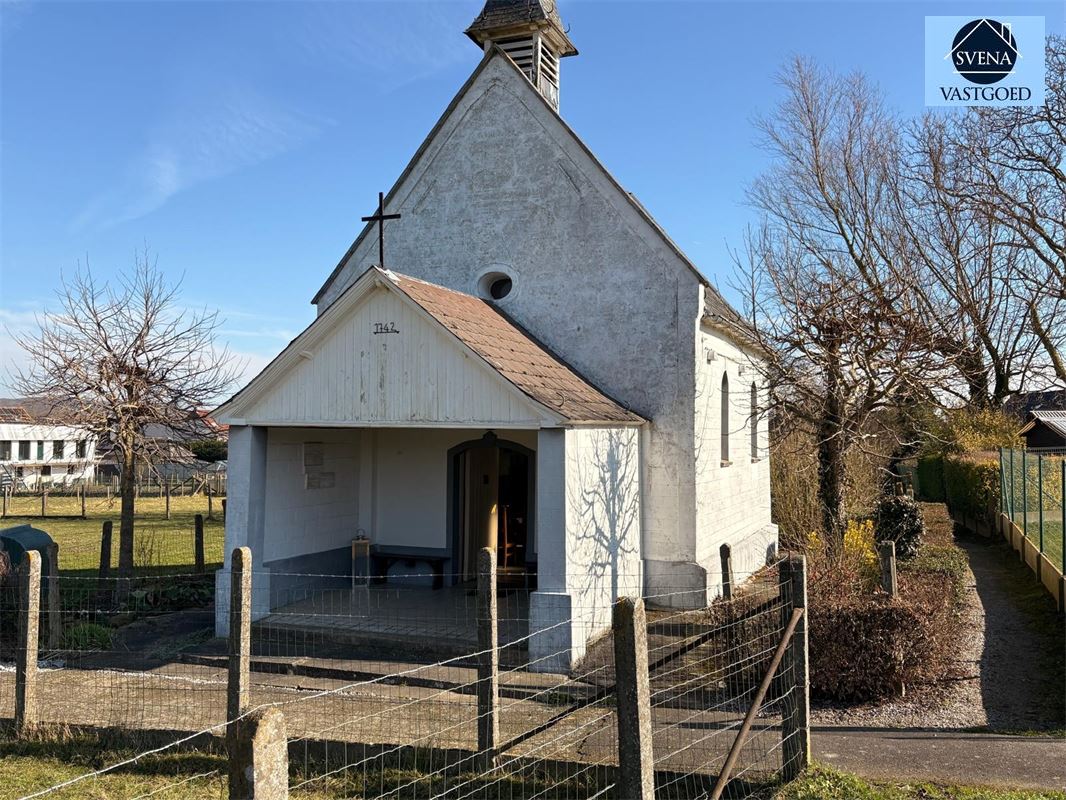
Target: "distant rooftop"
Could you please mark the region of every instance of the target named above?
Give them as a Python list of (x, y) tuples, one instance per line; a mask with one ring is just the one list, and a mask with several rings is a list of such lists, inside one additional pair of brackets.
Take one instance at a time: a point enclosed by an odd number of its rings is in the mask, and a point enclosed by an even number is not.
[(1031, 412), (1041, 410), (1053, 410), (1066, 411), (1066, 390), (1060, 389), (1031, 392), (1019, 392), (1007, 400), (1004, 407), (1007, 412), (1022, 418), (1028, 418)]

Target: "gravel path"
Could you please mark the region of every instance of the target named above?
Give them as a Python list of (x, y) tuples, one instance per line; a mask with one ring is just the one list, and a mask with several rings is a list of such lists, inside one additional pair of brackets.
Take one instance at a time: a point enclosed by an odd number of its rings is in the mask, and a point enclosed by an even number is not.
[(880, 728), (911, 728), (952, 730), (984, 728), (1001, 731), (1036, 731), (1062, 729), (1064, 722), (1064, 665), (1066, 661), (1062, 617), (1056, 613), (1053, 602), (1003, 542), (965, 535), (957, 540), (970, 562), (960, 628), (965, 636), (950, 674), (941, 684), (912, 691), (906, 697), (881, 705), (862, 706), (845, 709), (821, 708), (812, 711), (814, 725)]

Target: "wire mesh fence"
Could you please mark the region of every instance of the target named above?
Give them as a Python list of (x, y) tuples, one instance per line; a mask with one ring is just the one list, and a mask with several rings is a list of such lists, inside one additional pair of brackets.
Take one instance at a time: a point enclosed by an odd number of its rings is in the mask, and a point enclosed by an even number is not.
[[(165, 497), (143, 496), (136, 500), (132, 554), (133, 569), (138, 573), (163, 572), (190, 572), (196, 566), (198, 525), (202, 533), (204, 562), (211, 568), (217, 568), (223, 561), (224, 524), (224, 497), (212, 493)], [(85, 573), (98, 570), (101, 565), (101, 542), (106, 524), (110, 523), (114, 531), (107, 558), (109, 569), (118, 569), (120, 544), (120, 503), (117, 496), (86, 495), (48, 492), (43, 494), (2, 494), (3, 516), (0, 529), (27, 525), (46, 531), (60, 546), (61, 569), (65, 572)]]
[[(539, 610), (535, 575), (511, 573), (469, 582), (462, 575), (408, 574), (385, 583), (350, 576), (252, 573), (248, 600), (222, 584), (213, 598), (203, 575), (171, 576), (166, 580), (44, 576), (40, 596), (36, 724), (158, 733), (161, 744), (135, 755), (139, 759), (190, 745), (218, 753), (228, 724), (258, 709), (277, 707), (285, 718), (293, 795), (381, 798), (584, 798), (620, 796), (618, 629), (611, 621), (611, 603), (590, 596), (551, 618)], [(643, 634), (656, 797), (708, 797), (771, 663), (796, 600), (773, 568), (761, 572), (731, 599), (704, 605), (705, 590), (659, 585), (644, 598), (648, 610)], [(794, 662), (785, 659), (745, 741), (725, 797), (751, 797), (782, 779), (785, 744), (797, 732), (785, 725), (797, 701)], [(1, 594), (0, 659), (13, 663), (19, 643), (16, 617), (27, 612), (25, 597), (4, 583)], [(224, 761), (152, 789), (169, 791), (219, 780)], [(14, 714), (15, 670), (0, 672), (0, 714)], [(250, 625), (246, 651), (234, 650), (242, 613)], [(41, 786), (42, 795), (74, 796), (75, 785)], [(234, 681), (243, 681), (239, 715), (233, 712)], [(82, 776), (95, 781), (117, 763)], [(244, 658), (246, 678), (232, 666)]]

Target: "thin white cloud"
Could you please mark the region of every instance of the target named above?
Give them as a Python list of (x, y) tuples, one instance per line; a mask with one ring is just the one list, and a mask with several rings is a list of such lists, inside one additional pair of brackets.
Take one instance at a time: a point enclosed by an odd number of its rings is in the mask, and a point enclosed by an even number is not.
[(456, 63), (469, 60), (474, 45), (460, 33), (473, 18), (471, 6), (462, 3), (413, 2), (404, 4), (384, 3), (308, 3), (303, 24), (290, 38), (314, 63), (333, 64), (349, 69), (361, 79), (369, 78), (375, 87), (387, 91), (427, 76)]
[(92, 198), (71, 223), (74, 231), (106, 228), (141, 217), (157, 209), (178, 193), (197, 185), (280, 155), (299, 146), (317, 135), (324, 122), (284, 109), (247, 87), (232, 86), (216, 90), (208, 97), (196, 97), (178, 102), (158, 124), (154, 125), (143, 150), (132, 157), (115, 184)]
[(295, 338), (297, 333), (291, 329), (283, 328), (278, 329), (266, 328), (251, 330), (222, 328), (219, 332), (220, 338), (227, 339), (254, 339), (277, 340), (288, 342)]

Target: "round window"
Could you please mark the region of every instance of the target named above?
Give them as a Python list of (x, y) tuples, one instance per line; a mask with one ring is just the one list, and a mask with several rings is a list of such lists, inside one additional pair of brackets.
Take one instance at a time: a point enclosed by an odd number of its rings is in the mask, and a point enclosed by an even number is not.
[(512, 288), (512, 280), (508, 277), (502, 277), (495, 280), (490, 284), (489, 291), (490, 296), (494, 299), (501, 299), (507, 296), (510, 292)]
[(511, 292), (513, 288), (513, 279), (507, 274), (502, 272), (494, 271), (481, 276), (478, 283), (479, 294), (485, 299), (494, 300), (501, 300), (507, 297)]

